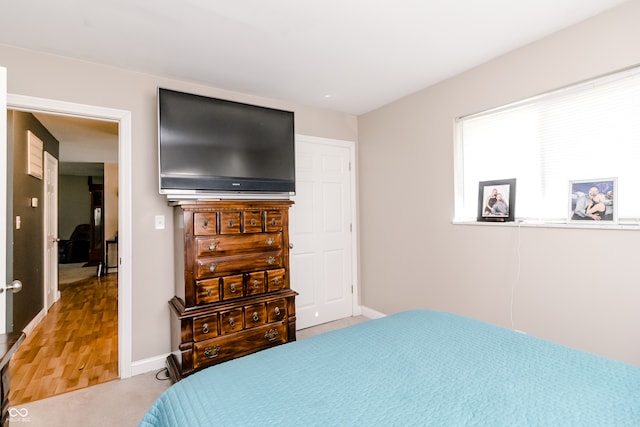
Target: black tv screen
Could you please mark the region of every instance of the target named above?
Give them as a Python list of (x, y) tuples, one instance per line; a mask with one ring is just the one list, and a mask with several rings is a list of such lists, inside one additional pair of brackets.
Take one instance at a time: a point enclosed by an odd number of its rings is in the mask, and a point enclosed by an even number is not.
[(158, 107), (159, 177), (160, 193), (169, 195), (214, 194), (293, 194), (295, 190), (294, 138), (294, 113), (286, 111), (158, 88)]

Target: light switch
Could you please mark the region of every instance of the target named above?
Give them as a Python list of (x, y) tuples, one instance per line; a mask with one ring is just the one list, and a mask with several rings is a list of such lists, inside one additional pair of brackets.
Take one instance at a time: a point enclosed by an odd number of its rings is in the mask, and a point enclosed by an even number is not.
[(15, 226), (18, 231), (21, 227), (21, 218), (20, 216), (16, 216), (16, 219)]
[(156, 215), (155, 218), (155, 229), (156, 229), (160, 230), (165, 228), (165, 216), (163, 215)]

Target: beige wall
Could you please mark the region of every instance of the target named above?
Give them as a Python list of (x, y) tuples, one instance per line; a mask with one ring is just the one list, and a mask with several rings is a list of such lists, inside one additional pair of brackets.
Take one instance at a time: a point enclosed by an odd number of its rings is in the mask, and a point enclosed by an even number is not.
[[(131, 262), (133, 279), (132, 288), (132, 361), (137, 361), (162, 355), (170, 352), (169, 311), (167, 301), (173, 296), (173, 263), (172, 214), (165, 197), (158, 194), (157, 173), (157, 148), (156, 91), (158, 86), (296, 111), (296, 133), (345, 140), (357, 140), (357, 121), (355, 117), (339, 113), (224, 91), (209, 87), (48, 55), (0, 45), (0, 65), (7, 68), (8, 90), (10, 94), (31, 96), (123, 110), (132, 111), (132, 207), (133, 215), (132, 258)], [(154, 217), (158, 214), (166, 215), (167, 225), (165, 230), (154, 230)]]
[(359, 118), (359, 184), (362, 305), (387, 313), (418, 307), (450, 311), (509, 327), (512, 290), (514, 328), (574, 347), (640, 365), (640, 264), (638, 260), (640, 231), (533, 228), (495, 225), (453, 225), (454, 187), (453, 179), (454, 153), (453, 124), (456, 117), (497, 106), (640, 63), (640, 25), (640, 1), (635, 0), (609, 12), (509, 54)]

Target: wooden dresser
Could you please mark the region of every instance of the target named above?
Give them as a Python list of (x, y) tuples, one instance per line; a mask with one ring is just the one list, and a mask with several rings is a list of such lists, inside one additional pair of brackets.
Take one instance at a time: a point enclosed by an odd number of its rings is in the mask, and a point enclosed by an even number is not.
[(295, 297), (297, 293), (289, 288), (289, 249), (288, 212), (292, 201), (206, 201), (187, 200), (174, 202), (174, 238), (176, 265), (175, 295), (169, 302), (171, 310), (172, 354), (166, 359), (171, 379), (176, 381), (200, 369), (280, 344), (295, 340)]

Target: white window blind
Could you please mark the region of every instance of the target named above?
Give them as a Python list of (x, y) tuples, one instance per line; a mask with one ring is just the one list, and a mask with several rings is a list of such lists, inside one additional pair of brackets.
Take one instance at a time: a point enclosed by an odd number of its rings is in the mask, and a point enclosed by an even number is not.
[(516, 218), (549, 221), (566, 220), (569, 209), (569, 181), (617, 178), (618, 217), (620, 221), (637, 222), (640, 216), (640, 81), (640, 67), (553, 92), (500, 108), (458, 119), (456, 220), (468, 220), (477, 218), (478, 182), (516, 178)]

